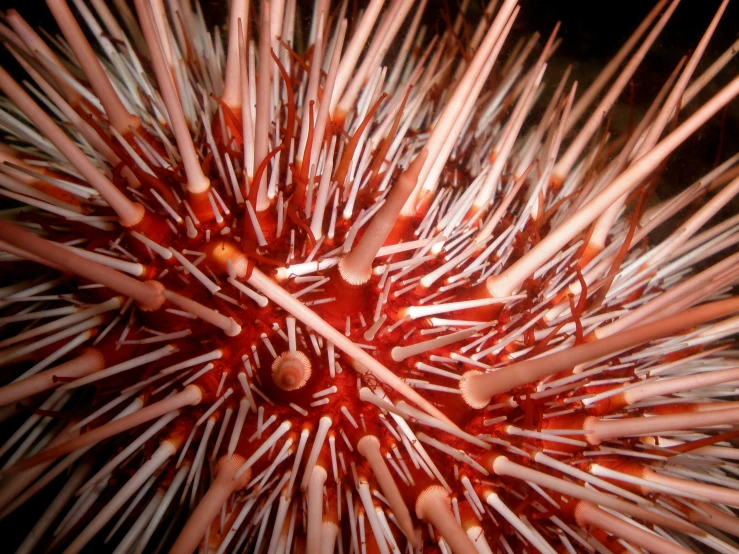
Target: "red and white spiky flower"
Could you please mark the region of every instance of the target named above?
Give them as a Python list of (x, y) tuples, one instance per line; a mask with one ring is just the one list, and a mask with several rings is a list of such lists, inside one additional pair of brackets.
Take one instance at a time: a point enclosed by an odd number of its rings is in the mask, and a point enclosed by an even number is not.
[[(731, 338), (739, 329), (739, 298), (730, 294), (739, 274), (739, 218), (708, 222), (739, 190), (735, 154), (676, 197), (649, 203), (666, 158), (739, 93), (738, 77), (699, 107), (693, 99), (732, 58), (736, 44), (699, 76), (694, 72), (729, 1), (724, 0), (690, 56), (677, 67), (643, 117), (626, 136), (610, 136), (604, 119), (678, 5), (661, 0), (584, 95), (566, 74), (544, 92), (546, 63), (556, 47), (556, 28), (541, 50), (532, 39), (500, 55), (519, 11), (516, 0), (491, 0), (481, 20), (462, 32), (462, 18), (438, 37), (426, 37), (421, 22), (426, 0), (370, 0), (356, 22), (346, 23), (347, 4), (317, 0), (305, 30), (295, 0), (232, 0), (227, 36), (206, 29), (202, 7), (187, 0), (135, 0), (133, 11), (123, 1), (81, 0), (46, 0), (62, 35), (43, 37), (14, 10), (5, 13), (0, 35), (31, 80), (20, 85), (0, 68), (1, 194), (10, 204), (0, 215), (0, 348), (2, 421), (0, 519), (28, 521), (17, 552), (208, 552), (323, 553), (408, 552), (499, 553), (739, 551), (727, 534), (739, 535), (738, 451), (737, 358)], [(654, 248), (647, 245), (650, 234), (670, 220), (678, 227)]]

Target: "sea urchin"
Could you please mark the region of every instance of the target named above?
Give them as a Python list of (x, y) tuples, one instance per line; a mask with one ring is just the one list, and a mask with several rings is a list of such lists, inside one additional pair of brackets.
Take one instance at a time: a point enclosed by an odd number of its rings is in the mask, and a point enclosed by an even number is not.
[(731, 296), (739, 265), (739, 216), (707, 224), (739, 190), (736, 155), (719, 163), (699, 181), (668, 200), (654, 197), (667, 157), (739, 93), (738, 77), (697, 107), (697, 95), (733, 57), (735, 45), (698, 76), (696, 69), (729, 1), (724, 0), (691, 55), (681, 60), (642, 117), (623, 132), (612, 132), (607, 116), (678, 5), (660, 0), (583, 95), (566, 73), (545, 87), (545, 69), (558, 44), (556, 27), (540, 49), (535, 36), (503, 49), (520, 9), (516, 0), (492, 0), (474, 25), (461, 15), (432, 38), (423, 23), (425, 0), (373, 0), (349, 19), (354, 3), (317, 0), (304, 27), (298, 0), (232, 0), (226, 34), (208, 30), (201, 6), (182, 0), (134, 0), (133, 10), (124, 1), (80, 0), (46, 0), (62, 35), (41, 37), (14, 9), (6, 13), (0, 28), (6, 46), (31, 79), (22, 86), (0, 68), (1, 194), (9, 203), (0, 214), (2, 415), (0, 518), (18, 524), (16, 513), (38, 513), (17, 552), (287, 552), (326, 553), (405, 552), (502, 553), (739, 551), (727, 534), (739, 535), (739, 454), (730, 444), (739, 434), (739, 405), (732, 401), (739, 373), (731, 337), (739, 328), (739, 297)]

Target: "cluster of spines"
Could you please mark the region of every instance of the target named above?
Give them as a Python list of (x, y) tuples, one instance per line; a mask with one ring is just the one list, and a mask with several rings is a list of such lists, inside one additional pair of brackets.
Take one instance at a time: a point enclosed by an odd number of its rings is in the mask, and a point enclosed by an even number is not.
[[(724, 294), (733, 283), (737, 256), (729, 256), (689, 278), (684, 269), (734, 245), (735, 220), (698, 231), (736, 192), (732, 157), (678, 197), (646, 209), (643, 199), (667, 156), (739, 92), (736, 79), (668, 134), (667, 126), (731, 57), (731, 50), (691, 84), (691, 78), (726, 5), (724, 1), (691, 58), (680, 65), (613, 161), (602, 157), (607, 138), (592, 143), (607, 113), (678, 4), (659, 1), (601, 77), (579, 100), (563, 75), (539, 122), (524, 137), (520, 134), (540, 91), (548, 58), (556, 47), (556, 28), (533, 65), (524, 71), (536, 40), (530, 40), (498, 70), (498, 89), (483, 92), (518, 12), (515, 0), (492, 2), (468, 45), (474, 54), (455, 68), (461, 24), (417, 53), (413, 49), (422, 9), (411, 16), (412, 2), (373, 0), (348, 37), (343, 5), (332, 14), (327, 2), (317, 2), (305, 61), (291, 51), (295, 3), (263, 2), (258, 24), (249, 24), (249, 2), (232, 2), (227, 47), (207, 33), (199, 5), (136, 1), (137, 22), (123, 10), (126, 34), (103, 4), (74, 2), (105, 55), (101, 64), (64, 1), (49, 0), (65, 39), (55, 42), (75, 68), (73, 73), (14, 11), (2, 34), (42, 92), (36, 94), (55, 117), (72, 125), (73, 140), (3, 71), (0, 86), (12, 102), (3, 113), (3, 125), (27, 146), (3, 154), (2, 193), (39, 210), (29, 219), (11, 212), (14, 223), (0, 222), (0, 246), (8, 253), (87, 280), (73, 295), (41, 295), (63, 285), (55, 276), (3, 288), (4, 325), (39, 322), (2, 342), (0, 364), (34, 364), (0, 392), (5, 405), (55, 389), (2, 447), (8, 479), (1, 493), (6, 516), (66, 470), (73, 473), (23, 548), (29, 549), (77, 494), (51, 545), (65, 539), (68, 553), (81, 550), (118, 514), (108, 539), (136, 512), (117, 549), (145, 548), (177, 501), (193, 510), (179, 532), (167, 532), (174, 552), (190, 551), (205, 540), (206, 549), (287, 552), (295, 544), (309, 552), (339, 548), (386, 552), (419, 547), (424, 540), (459, 553), (519, 548), (607, 551), (605, 545), (675, 552), (700, 542), (726, 553), (734, 548), (694, 522), (732, 533), (737, 520), (725, 507), (739, 505), (728, 464), (731, 433), (673, 433), (736, 423), (739, 409), (719, 399), (738, 375), (723, 347), (703, 347), (735, 333), (735, 319), (739, 301)], [(641, 239), (709, 187), (724, 187), (657, 248), (643, 250)], [(104, 393), (83, 420), (61, 425), (53, 418), (90, 385)], [(90, 448), (154, 422), (94, 474)], [(142, 464), (94, 517), (84, 519), (116, 471), (132, 457)], [(410, 27), (393, 68), (380, 65), (407, 17)], [(690, 454), (701, 454), (722, 469), (695, 472)], [(538, 496), (524, 509), (510, 509), (529, 486)], [(590, 108), (593, 113), (559, 152), (566, 136)], [(143, 51), (155, 73), (152, 80), (143, 71)], [(590, 104), (623, 65), (595, 108)], [(437, 103), (428, 101), (429, 92), (444, 83)], [(632, 200), (634, 215), (618, 218)], [(684, 465), (666, 463), (681, 454)]]

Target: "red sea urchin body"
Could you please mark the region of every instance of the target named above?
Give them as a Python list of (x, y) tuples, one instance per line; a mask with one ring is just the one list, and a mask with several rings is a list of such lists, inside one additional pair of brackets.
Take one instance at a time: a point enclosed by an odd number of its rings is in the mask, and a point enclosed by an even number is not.
[(14, 203), (0, 213), (0, 397), (4, 441), (0, 448), (0, 520), (20, 552), (355, 552), (688, 552), (736, 552), (729, 535), (737, 535), (736, 441), (739, 408), (734, 400), (738, 374), (732, 340), (737, 328), (735, 218), (712, 220), (739, 190), (735, 157), (718, 156), (714, 169), (677, 196), (653, 199), (671, 153), (684, 146), (739, 93), (739, 78), (724, 78), (736, 49), (712, 53), (725, 1), (652, 102), (627, 125), (603, 117), (638, 77), (678, 4), (660, 0), (588, 90), (569, 80), (570, 69), (550, 80), (558, 29), (540, 46), (535, 36), (511, 46), (521, 8), (512, 0), (471, 7), (432, 38), (414, 2), (373, 0), (349, 22), (351, 6), (319, 0), (303, 29), (303, 3), (233, 1), (225, 35), (208, 31), (201, 6), (186, 1), (118, 3), (114, 12), (100, 2), (47, 0), (62, 35), (43, 38), (14, 11), (7, 12), (0, 34), (33, 83), (24, 89), (2, 70), (0, 193)]

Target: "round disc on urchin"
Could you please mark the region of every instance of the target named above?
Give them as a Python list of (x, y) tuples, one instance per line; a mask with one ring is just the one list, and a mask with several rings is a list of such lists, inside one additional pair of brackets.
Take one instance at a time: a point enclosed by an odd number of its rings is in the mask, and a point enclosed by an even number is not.
[(299, 351), (293, 356), (289, 351), (281, 354), (272, 362), (272, 378), (276, 386), (285, 391), (292, 391), (303, 387), (309, 381), (311, 374), (311, 365), (310, 361), (306, 355)]

